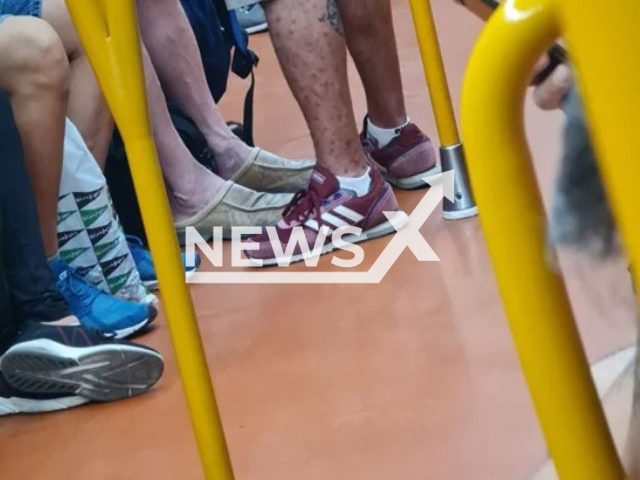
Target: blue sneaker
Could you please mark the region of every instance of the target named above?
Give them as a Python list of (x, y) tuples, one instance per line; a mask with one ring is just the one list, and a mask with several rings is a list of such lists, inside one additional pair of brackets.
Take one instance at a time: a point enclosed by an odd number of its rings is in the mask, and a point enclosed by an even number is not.
[[(158, 287), (158, 282), (152, 257), (150, 252), (144, 248), (142, 240), (135, 236), (127, 235), (127, 240), (129, 248), (143, 283), (148, 290), (156, 290)], [(185, 271), (187, 281), (191, 275), (196, 272), (200, 265), (201, 260), (198, 254), (195, 255), (195, 267), (186, 267), (186, 254), (182, 252), (182, 261)]]
[(118, 338), (125, 338), (139, 331), (151, 323), (157, 314), (157, 310), (151, 304), (141, 304), (123, 300), (110, 295), (95, 287), (81, 277), (60, 258), (50, 264), (56, 278), (57, 287), (70, 308), (72, 314), (76, 316), (84, 327), (96, 330), (106, 334), (110, 334)]

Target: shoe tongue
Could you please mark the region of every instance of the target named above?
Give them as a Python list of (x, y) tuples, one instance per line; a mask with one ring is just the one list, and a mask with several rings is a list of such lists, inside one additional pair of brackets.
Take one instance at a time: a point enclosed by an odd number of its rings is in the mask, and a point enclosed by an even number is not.
[(326, 198), (338, 191), (340, 186), (337, 178), (328, 170), (320, 166), (316, 166), (311, 176), (309, 189), (314, 191), (319, 194), (322, 198)]

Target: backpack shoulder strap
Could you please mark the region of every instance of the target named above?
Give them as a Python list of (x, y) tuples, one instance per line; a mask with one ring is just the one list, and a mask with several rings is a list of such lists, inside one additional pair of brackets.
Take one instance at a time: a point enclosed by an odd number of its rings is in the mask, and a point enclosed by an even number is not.
[(247, 144), (254, 147), (253, 132), (253, 109), (255, 86), (255, 77), (253, 69), (259, 64), (259, 58), (256, 53), (249, 48), (249, 40), (247, 32), (240, 25), (235, 11), (229, 11), (224, 0), (212, 0), (218, 10), (221, 21), (234, 46), (234, 51), (231, 69), (233, 73), (244, 79), (251, 76), (251, 83), (245, 98), (243, 116), (244, 138)]

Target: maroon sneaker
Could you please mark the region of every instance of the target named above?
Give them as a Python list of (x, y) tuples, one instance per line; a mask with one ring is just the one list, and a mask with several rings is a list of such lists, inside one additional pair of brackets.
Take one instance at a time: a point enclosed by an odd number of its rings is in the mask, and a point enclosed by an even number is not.
[[(319, 254), (331, 252), (337, 248), (332, 239), (333, 232), (342, 227), (355, 227), (361, 229), (360, 234), (345, 233), (343, 240), (353, 244), (393, 233), (397, 230), (382, 212), (400, 212), (395, 196), (391, 187), (374, 167), (370, 169), (371, 185), (369, 192), (364, 196), (356, 197), (352, 192), (341, 190), (338, 180), (331, 172), (317, 165), (312, 174), (309, 188), (298, 192), (284, 212), (283, 217), (274, 227), (267, 227), (261, 234), (250, 238), (242, 242), (251, 250), (244, 250), (244, 254), (251, 260), (262, 260), (262, 266), (276, 265), (286, 251), (295, 227), (304, 234), (310, 253), (314, 250), (321, 229), (327, 234)], [(297, 241), (290, 261), (295, 262), (303, 260), (305, 256)], [(275, 249), (271, 241), (272, 236), (279, 244)], [(271, 237), (268, 232), (271, 228)]]
[(411, 123), (400, 129), (399, 135), (395, 138), (385, 147), (379, 148), (374, 139), (369, 138), (366, 132), (367, 119), (365, 117), (364, 126), (360, 137), (364, 149), (382, 172), (387, 181), (402, 189), (414, 189), (429, 186), (422, 178), (433, 176), (441, 172), (440, 168), (436, 163), (436, 153), (431, 141), (415, 124)]

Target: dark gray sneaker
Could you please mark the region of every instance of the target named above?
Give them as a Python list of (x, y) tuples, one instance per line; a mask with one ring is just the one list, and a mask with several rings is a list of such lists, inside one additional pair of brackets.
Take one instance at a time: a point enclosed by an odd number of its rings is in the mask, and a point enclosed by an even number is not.
[[(128, 398), (145, 393), (155, 385), (163, 373), (164, 365), (161, 355), (153, 349), (125, 341), (119, 341), (83, 327), (69, 326), (57, 326), (29, 323), (22, 331), (15, 342), (0, 359), (0, 370), (9, 385), (27, 397), (32, 394), (32, 401), (43, 395), (50, 398), (74, 397), (94, 401), (113, 401)], [(29, 411), (34, 411), (33, 405)]]
[(268, 25), (265, 13), (262, 7), (258, 3), (247, 6), (238, 8), (236, 13), (240, 26), (246, 30), (248, 34), (253, 34), (263, 32), (268, 29)]

